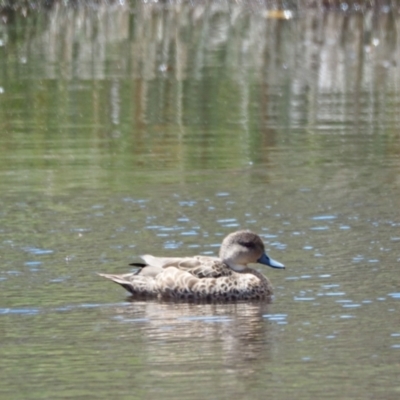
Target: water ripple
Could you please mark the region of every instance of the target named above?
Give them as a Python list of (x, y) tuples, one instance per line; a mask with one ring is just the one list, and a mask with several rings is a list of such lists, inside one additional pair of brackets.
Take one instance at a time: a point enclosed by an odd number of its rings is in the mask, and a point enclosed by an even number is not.
[(33, 247), (24, 247), (23, 250), (30, 253), (35, 255), (39, 255), (52, 254), (54, 251), (50, 249), (44, 249)]
[(310, 219), (314, 220), (332, 220), (337, 218), (336, 216), (332, 215), (322, 215), (318, 216), (315, 216)]
[(278, 324), (287, 324), (287, 314), (264, 314), (263, 317), (264, 318), (268, 320), (268, 321), (275, 322)]

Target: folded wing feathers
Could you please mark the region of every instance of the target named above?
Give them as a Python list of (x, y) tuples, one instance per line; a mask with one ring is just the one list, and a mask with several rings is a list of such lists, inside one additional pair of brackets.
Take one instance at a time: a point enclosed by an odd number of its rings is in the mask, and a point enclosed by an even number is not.
[(181, 298), (186, 298), (190, 297), (199, 298), (257, 298), (272, 294), (272, 289), (269, 284), (262, 283), (258, 277), (252, 274), (241, 274), (234, 272), (217, 258), (199, 256), (188, 258), (161, 258), (145, 255), (141, 258), (146, 262), (146, 266), (135, 264), (142, 268), (136, 272), (120, 275), (98, 274), (119, 284), (134, 295), (142, 295)]

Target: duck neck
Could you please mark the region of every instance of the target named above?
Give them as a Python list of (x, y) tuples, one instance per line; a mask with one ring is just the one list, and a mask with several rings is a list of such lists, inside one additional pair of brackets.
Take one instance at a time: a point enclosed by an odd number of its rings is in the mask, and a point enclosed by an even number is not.
[(246, 274), (252, 274), (259, 278), (261, 282), (266, 283), (268, 283), (268, 281), (266, 277), (258, 271), (254, 269), (247, 266), (239, 270), (235, 270), (236, 272)]

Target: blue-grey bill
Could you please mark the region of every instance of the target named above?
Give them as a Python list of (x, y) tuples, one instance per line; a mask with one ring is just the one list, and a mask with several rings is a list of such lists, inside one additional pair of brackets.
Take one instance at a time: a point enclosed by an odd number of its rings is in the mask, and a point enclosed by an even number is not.
[(267, 265), (273, 268), (277, 268), (281, 269), (285, 268), (284, 264), (281, 263), (271, 258), (266, 254), (264, 253), (258, 260), (257, 262), (261, 264)]

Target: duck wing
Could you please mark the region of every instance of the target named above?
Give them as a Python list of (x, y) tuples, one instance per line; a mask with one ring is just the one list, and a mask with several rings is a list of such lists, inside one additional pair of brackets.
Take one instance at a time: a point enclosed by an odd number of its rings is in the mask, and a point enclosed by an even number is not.
[(145, 261), (143, 262), (129, 264), (140, 268), (136, 272), (117, 275), (100, 273), (99, 275), (120, 285), (134, 295), (153, 296), (164, 295), (168, 293), (173, 297), (183, 295), (187, 295), (195, 284), (200, 284), (202, 291), (208, 285), (214, 286), (217, 278), (230, 277), (235, 273), (231, 269), (218, 258), (214, 257), (199, 256), (175, 258), (169, 257), (156, 257), (149, 255), (145, 255), (141, 258)]
[(233, 271), (217, 257), (202, 256), (186, 257), (175, 258), (171, 257), (156, 257), (149, 255), (145, 255), (141, 257), (145, 262), (146, 266), (142, 268), (140, 274), (144, 273), (150, 266), (156, 270), (161, 271), (173, 266), (179, 270), (189, 272), (190, 274), (199, 278), (218, 278), (224, 276), (232, 276)]

